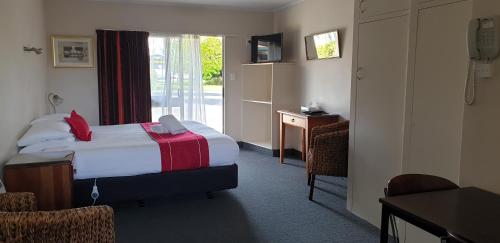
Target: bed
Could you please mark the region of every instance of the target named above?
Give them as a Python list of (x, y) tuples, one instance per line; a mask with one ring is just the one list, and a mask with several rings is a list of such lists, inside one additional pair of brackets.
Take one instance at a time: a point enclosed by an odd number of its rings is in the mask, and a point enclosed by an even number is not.
[[(125, 125), (105, 126), (97, 126), (91, 127), (92, 133), (92, 141), (88, 142), (77, 142), (74, 147), (75, 155), (73, 162), (73, 166), (75, 171), (74, 178), (78, 180), (108, 177), (120, 177), (159, 173), (162, 171), (161, 166), (160, 149), (157, 142), (149, 137), (140, 124), (129, 124)], [(181, 123), (189, 130), (206, 138), (209, 146), (210, 167), (228, 166), (234, 164), (238, 157), (239, 149), (235, 141), (230, 137), (220, 133), (200, 123), (191, 121), (185, 121)]]
[(238, 184), (238, 168), (236, 164), (239, 154), (239, 148), (236, 142), (230, 137), (220, 133), (200, 123), (191, 121), (181, 122), (188, 130), (205, 138), (208, 144), (208, 150), (209, 160), (208, 167), (174, 171), (165, 171), (162, 167), (162, 158), (159, 143), (152, 138), (140, 124), (133, 124), (109, 126), (92, 126), (92, 140), (88, 142), (79, 141), (71, 143), (71, 150), (75, 152), (73, 162), (74, 175), (73, 196), (75, 206), (87, 206), (93, 203), (91, 195), (94, 184), (98, 187), (99, 195), (96, 204), (106, 204), (120, 201), (137, 200), (188, 193), (206, 193), (236, 188)]

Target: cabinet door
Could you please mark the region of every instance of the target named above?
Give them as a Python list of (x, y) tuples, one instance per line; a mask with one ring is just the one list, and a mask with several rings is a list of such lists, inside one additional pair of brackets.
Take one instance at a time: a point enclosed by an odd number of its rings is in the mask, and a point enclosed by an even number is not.
[(414, 80), (412, 122), (410, 137), (409, 161), (404, 168), (406, 172), (433, 174), (447, 178), (458, 183), (461, 153), (461, 139), (464, 104), (464, 93), (468, 59), (467, 57), (466, 36), (468, 21), (471, 15), (472, 1), (461, 2), (422, 9), (418, 13), (418, 31), (415, 64), (415, 76)]
[(360, 0), (360, 18), (370, 17), (388, 13), (409, 9), (410, 4), (410, 0)]
[(388, 180), (401, 172), (402, 153), (404, 106), (408, 37), (408, 16), (402, 16), (368, 23), (360, 24), (359, 29), (358, 64), (359, 75), (356, 87), (354, 133), (351, 137), (354, 141), (354, 150), (350, 161), (351, 170), (353, 210), (375, 224), (379, 224), (380, 216), (380, 206), (377, 199), (383, 196), (383, 190)]

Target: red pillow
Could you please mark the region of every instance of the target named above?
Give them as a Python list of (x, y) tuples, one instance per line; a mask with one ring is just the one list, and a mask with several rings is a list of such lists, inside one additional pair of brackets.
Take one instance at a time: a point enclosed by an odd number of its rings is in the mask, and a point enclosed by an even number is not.
[(72, 132), (78, 140), (87, 141), (91, 141), (91, 136), (92, 132), (91, 132), (88, 124), (84, 118), (73, 110), (70, 117), (66, 117), (64, 118), (70, 126)]

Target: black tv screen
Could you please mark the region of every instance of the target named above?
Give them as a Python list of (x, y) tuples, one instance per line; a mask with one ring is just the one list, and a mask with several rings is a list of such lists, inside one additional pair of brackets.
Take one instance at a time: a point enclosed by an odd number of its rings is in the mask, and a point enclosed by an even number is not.
[(252, 52), (252, 63), (280, 62), (282, 61), (282, 56), (283, 52), (282, 51), (283, 33), (279, 33), (277, 34), (268, 35), (262, 36), (254, 36), (251, 38)]

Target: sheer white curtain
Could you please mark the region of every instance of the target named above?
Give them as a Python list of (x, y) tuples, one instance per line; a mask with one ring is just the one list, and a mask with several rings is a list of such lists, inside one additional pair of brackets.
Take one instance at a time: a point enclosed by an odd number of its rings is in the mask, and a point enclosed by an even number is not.
[[(160, 72), (156, 86), (156, 94), (160, 96), (156, 98), (153, 89), (153, 100), (159, 103), (156, 116), (160, 116), (168, 114), (172, 114), (181, 120), (194, 120), (202, 123), (206, 123), (205, 105), (203, 95), (203, 90), (202, 69), (200, 51), (200, 36), (196, 35), (174, 35), (170, 36), (155, 37), (150, 40), (150, 46), (152, 46), (152, 62), (154, 66), (152, 71)], [(164, 53), (157, 53), (162, 51)]]

